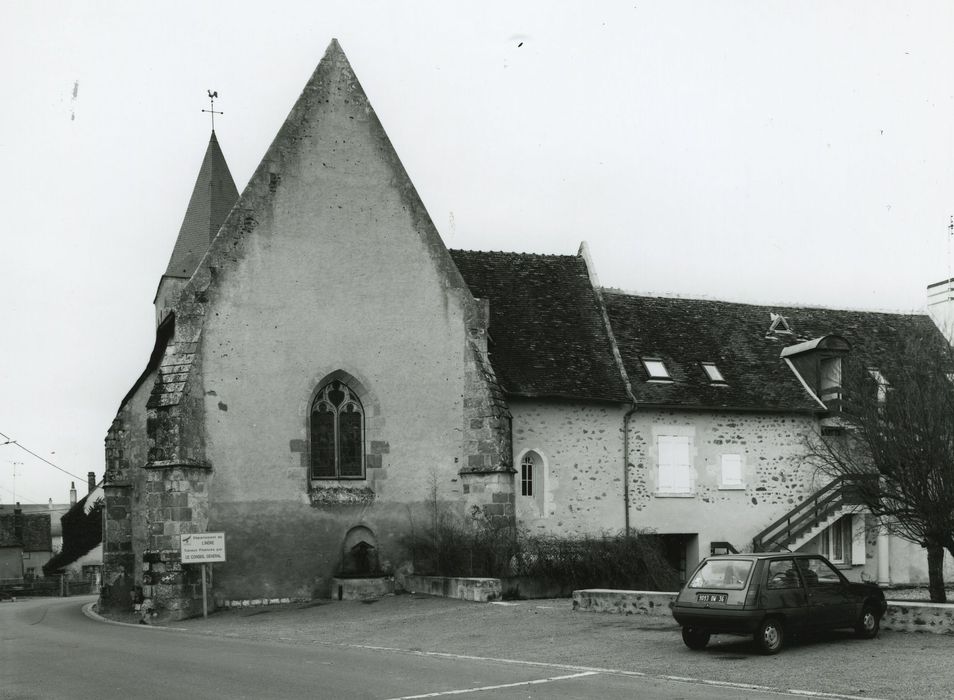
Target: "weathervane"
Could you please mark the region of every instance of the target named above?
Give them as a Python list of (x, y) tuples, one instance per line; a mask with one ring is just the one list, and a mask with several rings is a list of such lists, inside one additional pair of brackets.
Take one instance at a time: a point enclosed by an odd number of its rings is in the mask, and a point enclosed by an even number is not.
[(206, 113), (210, 113), (211, 118), (212, 130), (214, 133), (214, 115), (218, 114), (222, 115), (224, 112), (214, 110), (214, 101), (218, 96), (217, 91), (208, 90), (207, 92), (210, 100), (210, 109), (208, 110), (203, 109), (202, 112)]

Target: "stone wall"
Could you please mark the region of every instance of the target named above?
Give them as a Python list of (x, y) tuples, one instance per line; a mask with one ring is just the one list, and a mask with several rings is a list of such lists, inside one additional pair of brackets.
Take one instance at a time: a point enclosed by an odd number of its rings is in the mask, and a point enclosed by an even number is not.
[[(675, 625), (669, 605), (676, 597), (677, 593), (597, 589), (573, 591), (573, 611), (632, 615), (643, 615), (668, 619)], [(934, 604), (918, 602), (894, 601), (889, 600), (887, 611), (881, 622), (881, 629), (902, 632), (923, 632), (941, 634), (954, 634), (954, 604)]]
[(477, 602), (490, 602), (501, 599), (501, 579), (490, 578), (439, 577), (431, 576), (410, 576), (403, 577), (402, 584), (407, 592), (425, 594)]
[(667, 618), (675, 624), (669, 604), (675, 600), (677, 594), (672, 592), (615, 590), (609, 589), (588, 589), (573, 591), (573, 611), (608, 613), (626, 615), (638, 615)]
[(625, 527), (623, 437), (623, 418), (629, 406), (608, 403), (538, 400), (510, 398), (510, 409), (513, 415), (513, 448), (517, 470), (523, 455), (531, 450), (540, 457), (542, 482), (542, 498), (520, 496), (518, 471), (516, 475), (516, 510), (518, 525), (533, 534), (569, 536), (614, 534), (622, 531)]
[[(650, 527), (660, 533), (697, 534), (699, 557), (707, 556), (712, 541), (728, 541), (741, 551), (750, 551), (753, 536), (826, 483), (805, 460), (807, 436), (812, 432), (813, 417), (791, 414), (740, 414), (653, 410), (638, 410), (630, 422), (630, 465), (631, 521), (635, 527)], [(658, 461), (656, 438), (661, 435), (685, 435), (690, 437), (694, 487), (691, 494), (663, 494), (658, 491)], [(741, 489), (721, 485), (721, 458), (723, 454), (741, 454), (743, 481)], [(697, 562), (688, 561), (690, 569)]]

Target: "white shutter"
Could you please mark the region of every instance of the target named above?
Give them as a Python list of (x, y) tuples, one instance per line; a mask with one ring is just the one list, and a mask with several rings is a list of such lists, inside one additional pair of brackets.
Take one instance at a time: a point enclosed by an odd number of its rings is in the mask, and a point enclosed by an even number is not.
[(741, 487), (743, 484), (742, 471), (742, 460), (740, 454), (723, 454), (721, 457), (721, 485), (725, 487)]
[(658, 473), (658, 491), (662, 493), (692, 493), (693, 489), (692, 469), (690, 458), (690, 438), (686, 436), (657, 436)]

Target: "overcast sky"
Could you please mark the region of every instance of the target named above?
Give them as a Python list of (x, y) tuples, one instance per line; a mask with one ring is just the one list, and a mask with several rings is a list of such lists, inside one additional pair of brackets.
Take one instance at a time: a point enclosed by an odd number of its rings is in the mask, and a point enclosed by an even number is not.
[[(241, 192), (333, 36), (338, 38), (444, 240), (452, 248), (571, 254), (586, 240), (602, 284), (632, 291), (757, 302), (903, 311), (923, 311), (926, 284), (950, 276), (948, 221), (954, 210), (954, 38), (954, 4), (947, 2), (672, 2), (394, 2), (45, 2), (5, 0), (0, 5), (0, 188), (4, 212), (0, 256), (0, 433), (78, 477), (81, 497), (87, 471), (103, 474), (103, 439), (120, 401), (144, 367), (155, 339), (152, 300), (173, 246), (209, 136), (206, 89), (218, 90), (216, 134)], [(72, 478), (12, 444), (0, 445), (0, 503), (66, 501)]]

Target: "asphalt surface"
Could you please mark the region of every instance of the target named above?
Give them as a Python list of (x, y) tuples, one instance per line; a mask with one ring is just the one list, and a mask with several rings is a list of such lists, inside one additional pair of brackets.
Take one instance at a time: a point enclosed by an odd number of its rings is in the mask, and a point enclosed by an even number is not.
[(737, 637), (716, 637), (704, 652), (692, 652), (683, 645), (678, 627), (669, 619), (575, 612), (569, 599), (520, 601), (512, 603), (482, 604), (412, 594), (389, 596), (373, 602), (341, 601), (314, 601), (310, 604), (230, 610), (175, 623), (175, 627), (201, 634), (295, 645), (392, 650), (421, 657), (454, 656), (461, 660), (494, 659), (511, 663), (551, 665), (565, 669), (596, 669), (643, 675), (660, 682), (675, 677), (714, 688), (723, 683), (740, 689), (749, 686), (782, 692), (817, 693), (870, 698), (954, 698), (954, 635), (914, 634), (883, 631), (875, 640), (857, 640), (848, 632), (790, 642), (779, 656), (760, 656), (750, 641)]
[(713, 700), (800, 695), (831, 698), (946, 698), (954, 696), (954, 636), (883, 632), (878, 639), (863, 641), (842, 633), (792, 642), (777, 657), (760, 656), (749, 641), (734, 637), (716, 638), (707, 650), (693, 653), (682, 644), (678, 629), (669, 619), (574, 612), (569, 599), (486, 604), (402, 594), (367, 603), (315, 601), (310, 604), (233, 610), (162, 626), (110, 624), (90, 611), (94, 598), (39, 599), (0, 604), (0, 699), (189, 697), (194, 698), (363, 698), (386, 699), (435, 697), (486, 698), (692, 698)]
[[(265, 637), (213, 634), (203, 630), (129, 624), (109, 624), (83, 613), (93, 598), (27, 598), (0, 606), (0, 698), (15, 700), (188, 698), (192, 700), (295, 698), (393, 700), (446, 697), (492, 700), (533, 699), (571, 700), (581, 698), (615, 700), (648, 697), (664, 700), (732, 700), (741, 696), (756, 700), (769, 700), (779, 695), (768, 689), (698, 683), (605, 669), (383, 648), (367, 645), (318, 642), (297, 644)], [(346, 605), (335, 612), (347, 614)]]

